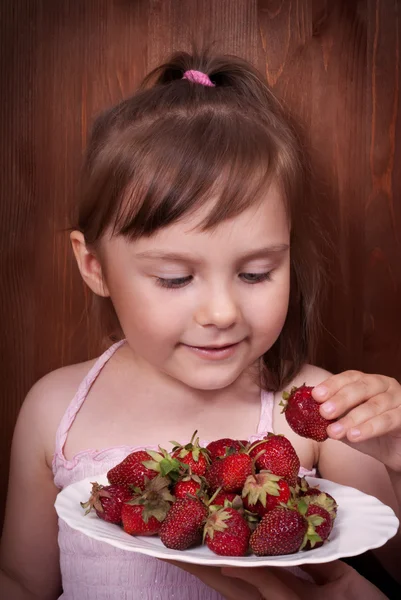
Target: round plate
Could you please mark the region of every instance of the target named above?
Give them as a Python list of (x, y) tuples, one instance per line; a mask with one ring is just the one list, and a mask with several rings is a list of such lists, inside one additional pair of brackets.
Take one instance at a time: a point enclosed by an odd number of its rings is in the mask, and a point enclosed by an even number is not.
[(259, 557), (252, 555), (245, 557), (222, 557), (211, 552), (205, 544), (185, 551), (172, 550), (165, 547), (157, 536), (131, 536), (116, 525), (108, 523), (97, 517), (94, 511), (85, 516), (79, 502), (88, 500), (91, 488), (91, 480), (106, 485), (108, 480), (105, 476), (91, 477), (66, 487), (58, 494), (55, 505), (59, 517), (71, 527), (92, 538), (127, 551), (136, 552), (158, 558), (212, 566), (237, 566), (242, 567), (280, 566), (284, 567), (300, 565), (308, 563), (325, 563), (344, 557), (359, 555), (367, 550), (380, 547), (396, 534), (399, 522), (393, 511), (374, 497), (365, 494), (353, 488), (344, 486), (322, 479), (307, 477), (309, 484), (329, 493), (335, 498), (339, 506), (337, 516), (329, 541), (321, 547), (310, 551), (302, 551), (295, 554), (270, 557)]

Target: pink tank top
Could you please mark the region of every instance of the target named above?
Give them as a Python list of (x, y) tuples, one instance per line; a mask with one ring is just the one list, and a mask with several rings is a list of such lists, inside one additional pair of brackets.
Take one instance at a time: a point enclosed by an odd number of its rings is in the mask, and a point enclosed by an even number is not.
[[(72, 529), (59, 518), (59, 543), (63, 593), (60, 597), (66, 600), (224, 600), (221, 595), (204, 584), (197, 578), (174, 566), (148, 556), (121, 550), (87, 537), (81, 533)], [(96, 362), (79, 387), (76, 394), (63, 417), (57, 430), (55, 454), (53, 460), (54, 484), (61, 489), (71, 484), (90, 476), (95, 477), (106, 472), (130, 453), (139, 448), (127, 446), (114, 447), (101, 450), (84, 450), (75, 455), (73, 459), (67, 461), (63, 452), (69, 430), (92, 385), (104, 366), (114, 353), (125, 341), (121, 341), (110, 347)], [(272, 431), (273, 393), (261, 392), (261, 416), (256, 434), (250, 436), (249, 441), (254, 441), (261, 438), (268, 432)], [(309, 471), (301, 467), (300, 475), (314, 475), (316, 471)]]

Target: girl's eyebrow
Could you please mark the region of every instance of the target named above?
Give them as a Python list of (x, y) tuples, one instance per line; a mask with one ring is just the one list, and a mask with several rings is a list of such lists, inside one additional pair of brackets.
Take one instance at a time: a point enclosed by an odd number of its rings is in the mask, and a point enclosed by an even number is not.
[[(151, 250), (134, 254), (136, 258), (144, 259), (159, 260), (182, 262), (188, 262), (197, 263), (201, 262), (200, 259), (188, 253), (167, 252), (158, 250)], [(289, 244), (279, 244), (257, 249), (250, 251), (238, 258), (242, 261), (268, 257), (284, 253), (290, 248)]]

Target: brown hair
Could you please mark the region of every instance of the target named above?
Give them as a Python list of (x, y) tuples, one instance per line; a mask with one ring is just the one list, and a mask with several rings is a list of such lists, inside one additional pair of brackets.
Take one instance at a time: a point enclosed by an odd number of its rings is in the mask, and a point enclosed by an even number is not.
[[(108, 232), (133, 239), (151, 234), (197, 209), (209, 198), (217, 193), (219, 197), (202, 225), (206, 230), (238, 214), (260, 198), (273, 179), (281, 186), (291, 224), (291, 280), (290, 303), (286, 322), (278, 339), (262, 358), (262, 385), (267, 388), (280, 389), (290, 382), (310, 355), (313, 344), (320, 271), (317, 252), (311, 238), (306, 232), (309, 228), (304, 160), (299, 141), (281, 105), (254, 68), (242, 59), (230, 56), (209, 56), (206, 52), (190, 55), (181, 51), (148, 75), (137, 93), (101, 115), (95, 122), (89, 142), (83, 171), (81, 200), (75, 228), (82, 232), (89, 247), (95, 250), (102, 237)], [(110, 300), (101, 299), (110, 339), (123, 336)], [(208, 75), (215, 86), (207, 87), (182, 78), (186, 70), (198, 70)]]

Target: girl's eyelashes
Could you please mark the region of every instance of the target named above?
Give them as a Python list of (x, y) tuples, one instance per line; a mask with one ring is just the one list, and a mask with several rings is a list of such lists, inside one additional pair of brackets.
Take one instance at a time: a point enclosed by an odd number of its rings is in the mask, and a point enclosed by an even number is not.
[(270, 272), (258, 273), (242, 273), (238, 276), (245, 282), (251, 284), (261, 283), (262, 282), (271, 280), (272, 271), (268, 271)]
[[(164, 288), (171, 289), (176, 289), (184, 287), (190, 283), (193, 279), (192, 275), (176, 278), (166, 278), (156, 277), (157, 286), (158, 285)], [(239, 278), (246, 283), (251, 284), (255, 284), (271, 280), (272, 271), (261, 273), (240, 273)]]
[(189, 283), (193, 279), (192, 275), (183, 277), (175, 278), (163, 278), (157, 277), (156, 280), (158, 285), (165, 288), (171, 289), (175, 289), (183, 287)]

